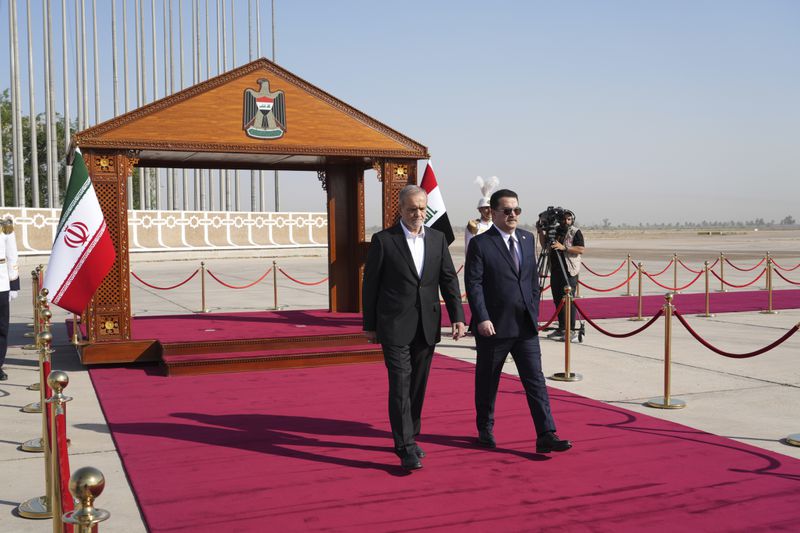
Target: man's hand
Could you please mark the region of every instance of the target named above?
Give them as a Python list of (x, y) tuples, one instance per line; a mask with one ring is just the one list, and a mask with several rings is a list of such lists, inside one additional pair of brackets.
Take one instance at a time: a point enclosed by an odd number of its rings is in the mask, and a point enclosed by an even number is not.
[(10, 291), (9, 294), (9, 301), (12, 301), (17, 298), (18, 294), (18, 291)]
[(465, 324), (462, 322), (457, 322), (452, 324), (452, 336), (453, 340), (458, 341), (461, 337), (465, 336), (466, 330)]
[(495, 329), (491, 320), (487, 320), (479, 323), (477, 326), (478, 333), (483, 336), (492, 336), (496, 334)]
[(377, 336), (375, 331), (364, 331), (368, 343), (376, 343), (377, 339)]

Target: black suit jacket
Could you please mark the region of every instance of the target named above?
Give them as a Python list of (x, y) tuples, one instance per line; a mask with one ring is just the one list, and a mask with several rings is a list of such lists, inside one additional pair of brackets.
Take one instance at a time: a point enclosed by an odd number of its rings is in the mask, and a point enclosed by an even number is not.
[(418, 276), (403, 230), (398, 224), (373, 235), (366, 259), (362, 290), (363, 327), (364, 331), (376, 331), (378, 341), (384, 344), (403, 345), (411, 343), (421, 322), (426, 341), (431, 346), (440, 340), (441, 320), (440, 289), (452, 322), (464, 322), (464, 316), (457, 277), (444, 234), (431, 228), (425, 228), (425, 250), (422, 277)]
[(477, 334), (477, 324), (486, 320), (492, 321), (498, 338), (508, 338), (536, 334), (536, 327), (538, 316), (539, 293), (536, 248), (534, 234), (518, 228), (515, 232), (522, 258), (520, 272), (515, 272), (509, 250), (501, 234), (494, 225), (489, 230), (473, 238), (470, 242), (465, 265), (465, 284), (472, 316), (471, 321), (472, 330)]

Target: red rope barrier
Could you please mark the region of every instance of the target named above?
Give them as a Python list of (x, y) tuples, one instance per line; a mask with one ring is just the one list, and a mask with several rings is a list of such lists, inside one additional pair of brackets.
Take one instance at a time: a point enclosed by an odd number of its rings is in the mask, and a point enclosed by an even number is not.
[(716, 272), (711, 271), (712, 274), (725, 285), (735, 288), (743, 288), (753, 284), (759, 280), (766, 272), (766, 267), (755, 279), (748, 283), (741, 285), (736, 285), (725, 281), (716, 274)]
[(559, 305), (556, 309), (552, 317), (543, 325), (538, 327), (538, 331), (542, 331), (545, 329), (557, 319), (558, 315), (564, 306), (566, 301), (562, 298)]
[(661, 284), (645, 271), (644, 270), (644, 274), (652, 281), (660, 287), (672, 291), (680, 291), (684, 290), (690, 286), (697, 281), (703, 272), (698, 273), (696, 277), (687, 284), (683, 286), (679, 287), (671, 287)]
[(637, 334), (643, 331), (652, 325), (659, 317), (663, 315), (663, 309), (659, 309), (657, 313), (643, 325), (639, 328), (630, 332), (621, 334), (609, 332), (597, 324), (590, 318), (586, 314), (580, 307), (576, 301), (575, 306), (576, 308), (586, 320), (589, 324), (602, 333), (608, 336), (616, 338), (626, 338)]
[(245, 289), (253, 286), (257, 284), (265, 278), (272, 270), (270, 267), (263, 275), (253, 282), (242, 286), (235, 286), (227, 283), (223, 281), (216, 276), (209, 270), (206, 271), (211, 277), (219, 283), (226, 287), (233, 289)]
[(754, 266), (750, 268), (742, 268), (738, 267), (731, 262), (728, 258), (725, 258), (726, 263), (730, 265), (733, 268), (739, 271), (746, 272), (754, 270), (764, 263), (765, 259), (766, 258), (762, 258), (760, 262)]
[(695, 270), (686, 265), (683, 261), (679, 259), (678, 262), (683, 268), (691, 272), (696, 274), (702, 272), (702, 268), (701, 270)]
[(633, 272), (630, 277), (623, 281), (618, 285), (614, 287), (606, 289), (601, 289), (590, 286), (579, 280), (578, 283), (583, 286), (590, 290), (597, 292), (610, 292), (618, 289), (627, 283), (637, 275), (637, 273)]
[(183, 285), (192, 279), (199, 271), (199, 269), (197, 269), (185, 280), (174, 285), (166, 287), (161, 287), (149, 284), (143, 280), (135, 273), (131, 271), (131, 275), (138, 281), (144, 285), (150, 288), (157, 290), (170, 290), (179, 287)]
[(796, 282), (788, 279), (782, 275), (779, 271), (775, 270), (774, 272), (782, 279), (787, 282), (793, 285), (800, 285), (800, 282)]
[(800, 267), (800, 263), (791, 268), (788, 268), (780, 267), (777, 263), (773, 257), (772, 262), (776, 269), (786, 271), (791, 271), (795, 270)]
[(609, 277), (615, 274), (621, 270), (623, 266), (625, 266), (627, 259), (625, 259), (620, 266), (615, 269), (614, 271), (607, 274), (600, 274), (594, 271), (585, 263), (583, 263), (583, 267), (588, 271), (594, 275), (600, 277)]
[(674, 260), (670, 260), (670, 261), (663, 270), (656, 274), (653, 274), (653, 276), (659, 276), (668, 270), (671, 265), (673, 264)]
[(691, 335), (705, 347), (718, 354), (726, 357), (740, 359), (756, 356), (764, 353), (776, 347), (784, 342), (800, 329), (800, 324), (797, 324), (779, 339), (767, 346), (749, 353), (737, 354), (732, 353), (721, 350), (715, 347), (700, 337), (688, 323), (684, 317), (678, 311), (674, 311), (674, 314)]
[[(68, 449), (68, 441), (66, 433), (66, 425), (65, 414), (55, 416), (55, 421), (57, 445), (56, 453), (58, 462), (59, 480), (59, 492), (62, 510), (65, 513), (74, 510), (74, 501), (69, 491), (70, 471)], [(65, 523), (65, 527), (70, 525)]]
[(313, 286), (318, 285), (328, 280), (330, 278), (326, 277), (320, 281), (314, 282), (304, 282), (294, 278), (286, 273), (283, 269), (279, 268), (277, 270), (289, 279), (299, 284), (307, 286)]

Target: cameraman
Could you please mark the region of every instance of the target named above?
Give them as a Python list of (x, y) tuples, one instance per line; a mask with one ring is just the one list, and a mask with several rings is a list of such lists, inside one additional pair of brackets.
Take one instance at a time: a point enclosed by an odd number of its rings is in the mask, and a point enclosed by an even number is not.
[[(574, 225), (575, 215), (571, 210), (563, 210), (557, 231), (550, 250), (551, 291), (554, 303), (557, 308), (564, 296), (564, 289), (568, 283), (574, 296), (577, 288), (578, 278), (581, 265), (581, 256), (585, 250), (584, 239), (581, 230)], [(558, 321), (558, 329), (546, 337), (558, 341), (564, 341), (565, 335), (565, 310), (563, 309), (559, 312)], [(575, 307), (571, 306), (570, 321), (571, 341), (576, 340), (577, 334), (575, 327)], [(566, 272), (566, 280), (563, 274), (565, 274), (560, 265), (562, 263)], [(560, 260), (559, 256), (563, 257), (563, 264)]]

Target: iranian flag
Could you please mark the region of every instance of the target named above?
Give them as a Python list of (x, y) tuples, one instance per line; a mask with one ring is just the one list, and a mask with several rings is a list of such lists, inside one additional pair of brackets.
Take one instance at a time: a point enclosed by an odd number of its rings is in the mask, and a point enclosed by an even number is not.
[(55, 239), (45, 274), (44, 287), (48, 289), (50, 302), (76, 314), (81, 314), (115, 262), (115, 250), (107, 227), (84, 160), (80, 151), (76, 150), (73, 162), (73, 166)]
[(428, 196), (427, 213), (425, 222), (425, 226), (438, 230), (445, 234), (449, 246), (455, 239), (452, 227), (450, 223), (440, 189), (437, 182), (430, 160), (428, 160), (426, 166), (421, 184), (420, 186), (425, 190)]

